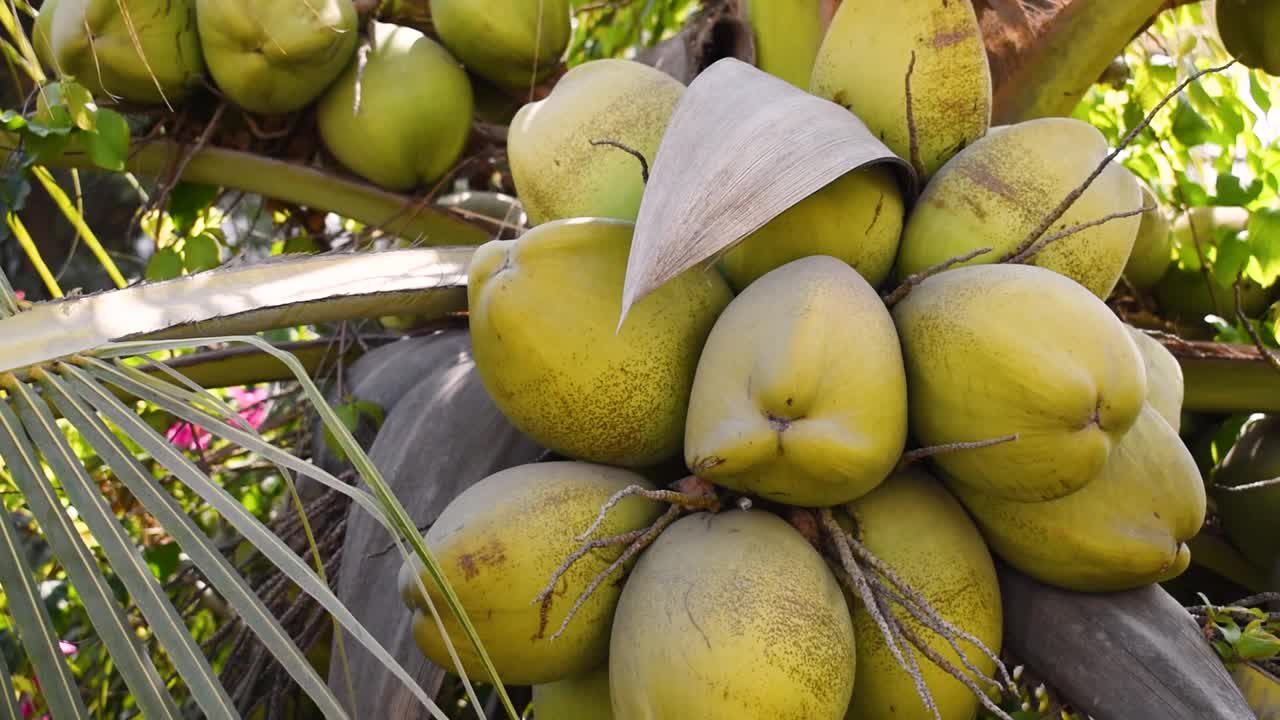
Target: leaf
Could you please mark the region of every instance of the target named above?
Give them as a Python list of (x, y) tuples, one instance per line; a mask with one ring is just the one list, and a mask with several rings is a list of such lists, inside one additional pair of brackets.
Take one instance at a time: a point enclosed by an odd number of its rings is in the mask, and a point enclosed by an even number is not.
[(1186, 147), (1194, 147), (1210, 141), (1215, 135), (1214, 129), (1192, 106), (1185, 98), (1179, 98), (1172, 115), (1172, 132), (1175, 138)]
[[(1243, 272), (1251, 256), (1251, 250), (1248, 242), (1235, 238), (1224, 238), (1218, 246), (1216, 257), (1212, 266), (1213, 273), (1218, 282), (1228, 287), (1233, 286), (1238, 275)], [(1233, 301), (1228, 301), (1227, 307), (1234, 308)]]
[[(334, 411), (343, 425), (350, 432), (354, 433), (364, 417), (368, 417), (373, 423), (375, 429), (380, 428), (385, 420), (385, 412), (381, 405), (370, 401), (361, 401), (348, 399), (348, 401), (334, 406)], [(326, 426), (323, 433), (323, 438), (327, 448), (339, 459), (345, 461), (346, 457), (345, 452), (331, 430)]]
[(100, 109), (97, 113), (96, 130), (84, 134), (83, 139), (87, 153), (95, 165), (104, 169), (119, 172), (124, 170), (130, 147), (130, 130), (126, 121), (122, 115), (110, 109)]
[(1269, 287), (1280, 275), (1280, 208), (1259, 208), (1252, 213), (1247, 228), (1247, 242), (1253, 256), (1257, 261), (1258, 273), (1252, 278), (1264, 287)]
[(1259, 621), (1254, 620), (1234, 644), (1235, 652), (1244, 660), (1262, 660), (1280, 656), (1280, 638), (1265, 630), (1261, 627)]
[(12, 132), (18, 131), (27, 127), (27, 121), (23, 115), (13, 110), (5, 110), (0, 113), (0, 127)]
[(1262, 70), (1254, 70), (1249, 72), (1250, 92), (1251, 96), (1255, 103), (1264, 113), (1269, 112), (1272, 104), (1269, 91), (1259, 82), (1259, 74)]
[(100, 110), (94, 100), (90, 91), (82, 85), (71, 81), (64, 81), (60, 83), (62, 88), (62, 101), (65, 103), (74, 125), (84, 131), (91, 132), (96, 130), (99, 118), (105, 113), (119, 114), (109, 110)]
[(321, 252), (323, 249), (317, 240), (309, 234), (300, 234), (289, 238), (284, 241), (280, 249), (279, 254), (311, 254)]
[(69, 143), (70, 139), (66, 134), (48, 133), (43, 135), (35, 134), (29, 134), (24, 137), (24, 144), (30, 154), (33, 164), (46, 165), (51, 163), (59, 158)]
[(1232, 619), (1228, 617), (1224, 617), (1217, 621), (1216, 624), (1222, 633), (1225, 641), (1233, 645), (1240, 639), (1242, 632), (1237, 623)]
[(185, 240), (183, 250), (183, 266), (189, 273), (195, 273), (216, 268), (221, 264), (221, 251), (217, 241), (210, 233), (202, 233), (197, 236)]
[(1264, 188), (1262, 178), (1255, 178), (1247, 189), (1241, 185), (1239, 177), (1229, 174), (1219, 174), (1216, 179), (1215, 195), (1214, 204), (1221, 206), (1246, 206), (1253, 202), (1261, 193)]
[(659, 145), (637, 217), (625, 276), (619, 327), (634, 304), (667, 281), (726, 250), (774, 218), (840, 176), (870, 164), (885, 163), (898, 171), (907, 201), (914, 199), (919, 181), (909, 164), (877, 139), (853, 113), (734, 58), (724, 58), (700, 73), (683, 92)]
[(158, 249), (149, 259), (144, 272), (145, 280), (156, 282), (177, 278), (182, 274), (183, 266), (183, 259), (177, 252), (170, 247)]
[(148, 566), (156, 578), (163, 581), (171, 577), (177, 568), (181, 553), (181, 549), (177, 543), (170, 542), (154, 546), (147, 550), (145, 554), (146, 561)]
[(221, 189), (217, 186), (182, 181), (178, 183), (170, 194), (167, 211), (174, 225), (175, 232), (180, 235), (186, 235), (199, 217), (219, 195)]

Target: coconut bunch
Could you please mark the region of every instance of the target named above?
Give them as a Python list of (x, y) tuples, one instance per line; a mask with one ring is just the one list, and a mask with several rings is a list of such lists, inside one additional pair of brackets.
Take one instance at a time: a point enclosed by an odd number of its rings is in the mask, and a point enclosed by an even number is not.
[(463, 0), (432, 0), (430, 35), (396, 19), (413, 13), (392, 2), (389, 17), (362, 22), (353, 0), (45, 0), (39, 10), (32, 40), (40, 60), (53, 75), (82, 83), (101, 101), (176, 108), (206, 88), (246, 112), (265, 116), (314, 111), (321, 141), (342, 168), (386, 189), (406, 191), (437, 181), (461, 159), (476, 113), (495, 100), (543, 81), (558, 68), (571, 36), (568, 0), (508, 0), (480, 3)]
[[(468, 271), (470, 329), (477, 372), (504, 416), (559, 458), (497, 472), (459, 496), (425, 535), (505, 683), (533, 685), (539, 718), (975, 718), (981, 706), (998, 718), (1016, 689), (1000, 659), (1003, 611), (995, 559), (1053, 586), (1090, 593), (1141, 587), (1180, 575), (1207, 510), (1203, 481), (1178, 432), (1183, 393), (1180, 366), (1158, 341), (1121, 322), (1104, 302), (1132, 262), (1153, 203), (1092, 126), (1071, 118), (1046, 118), (991, 128), (991, 78), (974, 10), (968, 3), (844, 1), (814, 49), (767, 69), (723, 59), (685, 86), (653, 68), (627, 60), (596, 60), (572, 68), (544, 99), (525, 105), (512, 120), (509, 149), (514, 181), (533, 227), (519, 237), (480, 246)], [(417, 645), (432, 662), (457, 671), (440, 634), (461, 637), (457, 625), (429, 614), (443, 599), (415, 560), (403, 565), (399, 590), (418, 619)], [(472, 678), (485, 679), (479, 660), (459, 643), (461, 665)]]

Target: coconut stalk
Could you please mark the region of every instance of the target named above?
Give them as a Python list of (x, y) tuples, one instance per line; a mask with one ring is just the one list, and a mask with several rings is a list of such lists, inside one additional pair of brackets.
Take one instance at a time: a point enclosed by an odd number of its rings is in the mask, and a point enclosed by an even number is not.
[[(152, 177), (163, 176), (190, 154), (178, 179), (188, 182), (231, 188), (333, 213), (426, 246), (477, 245), (484, 242), (500, 229), (498, 225), (475, 221), (474, 217), (432, 207), (415, 198), (382, 189), (374, 185), (309, 166), (237, 150), (206, 146), (192, 152), (187, 146), (173, 141), (135, 139), (125, 166), (125, 171)], [(46, 164), (62, 168), (95, 168), (87, 153), (77, 149), (74, 138), (67, 150)], [(0, 130), (0, 162), (5, 162), (19, 147), (18, 136)]]

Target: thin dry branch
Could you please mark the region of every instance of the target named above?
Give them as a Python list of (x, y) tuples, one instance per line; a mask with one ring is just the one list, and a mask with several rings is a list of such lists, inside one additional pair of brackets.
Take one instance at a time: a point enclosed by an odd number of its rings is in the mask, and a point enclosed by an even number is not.
[(938, 274), (958, 264), (966, 262), (991, 251), (992, 247), (982, 247), (949, 259), (909, 276), (896, 288), (883, 298), (886, 305), (891, 308), (909, 294), (914, 287), (918, 286), (931, 276)]
[(616, 148), (628, 153), (637, 159), (641, 166), (642, 182), (647, 185), (649, 178), (649, 166), (647, 160), (641, 152), (625, 144), (615, 140), (605, 139), (598, 140), (594, 139), (589, 141), (592, 146), (608, 146)]
[(900, 470), (913, 463), (925, 458), (947, 453), (967, 450), (980, 449), (1018, 440), (1020, 436), (1017, 432), (1010, 435), (992, 439), (977, 441), (961, 442), (918, 448), (904, 453), (897, 467)]
[(999, 262), (1006, 262), (1022, 254), (1036, 242), (1070, 207), (1092, 184), (1118, 155), (1133, 142), (1140, 133), (1148, 127), (1158, 113), (1174, 98), (1193, 82), (1207, 74), (1224, 71), (1236, 63), (1233, 59), (1225, 64), (1196, 71), (1177, 85), (1150, 110), (1143, 120), (1133, 127), (1107, 155), (1082, 183), (1066, 195), (1063, 199), (1019, 245)]
[(1071, 226), (1053, 234), (1042, 237), (1024, 251), (1006, 261), (1010, 263), (1027, 263), (1047, 246), (1056, 241), (1085, 230), (1104, 224), (1113, 220), (1130, 217), (1154, 210), (1157, 206), (1151, 205), (1145, 205), (1134, 210), (1112, 213), (1097, 219)]
[(918, 175), (923, 179), (926, 174), (920, 155), (918, 133), (914, 115), (914, 105), (911, 81), (916, 61), (916, 52), (912, 50), (904, 81), (905, 87), (905, 100), (906, 106), (905, 111), (908, 130), (909, 148), (909, 160)]

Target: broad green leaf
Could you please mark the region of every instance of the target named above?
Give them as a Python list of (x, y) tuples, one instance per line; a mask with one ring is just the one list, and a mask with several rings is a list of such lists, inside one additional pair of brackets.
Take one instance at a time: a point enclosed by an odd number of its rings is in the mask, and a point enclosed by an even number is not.
[(1256, 105), (1265, 113), (1270, 110), (1272, 103), (1269, 91), (1263, 87), (1259, 80), (1259, 74), (1262, 70), (1254, 70), (1249, 72), (1250, 94)]
[[(46, 403), (24, 384), (16, 383), (6, 388), (19, 399), (18, 413), (25, 427), (89, 530), (131, 599), (147, 621), (150, 629), (181, 676), (206, 717), (239, 720), (233, 702), (162, 587), (150, 570), (136, 545), (126, 532), (68, 444)], [(160, 712), (152, 709), (145, 713), (149, 717)]]
[(17, 131), (25, 128), (27, 124), (26, 118), (21, 114), (12, 110), (5, 110), (0, 113), (0, 126), (9, 131)]
[(61, 364), (58, 371), (78, 388), (74, 397), (63, 381), (52, 375), (47, 376), (45, 385), (49, 388), (55, 405), (89, 441), (130, 491), (177, 542), (217, 592), (228, 600), (245, 623), (322, 710), (327, 718), (346, 718), (345, 714), (324, 682), (292, 641), (283, 627), (258, 596), (190, 518), (173, 497), (159, 488), (150, 474), (97, 415), (87, 408), (82, 397), (101, 391), (91, 379), (72, 366)]
[(221, 264), (221, 251), (217, 241), (210, 233), (202, 233), (196, 236), (188, 238), (184, 241), (183, 252), (183, 265), (188, 272), (195, 273), (216, 268)]
[(34, 579), (33, 573), (9, 520), (6, 516), (0, 523), (0, 587), (4, 587), (8, 613), (13, 615), (17, 632), (23, 642), (24, 649), (36, 672), (42, 679), (41, 688), (54, 716), (60, 718), (78, 718), (87, 720), (89, 716), (78, 691), (76, 682), (58, 648), (58, 638), (49, 611), (41, 599), (41, 591)]
[(1258, 198), (1265, 187), (1261, 178), (1255, 178), (1250, 184), (1248, 188), (1242, 187), (1239, 177), (1229, 174), (1219, 174), (1216, 183), (1214, 204), (1245, 207)]
[(1270, 208), (1259, 208), (1252, 213), (1247, 228), (1247, 240), (1250, 251), (1257, 262), (1258, 271), (1253, 279), (1268, 288), (1280, 275), (1280, 209)]
[(1205, 206), (1211, 204), (1211, 197), (1200, 183), (1188, 178), (1184, 170), (1176, 170), (1174, 174), (1178, 191), (1181, 196), (1183, 203), (1189, 207)]
[(186, 235), (199, 217), (218, 196), (221, 190), (216, 186), (186, 182), (179, 182), (171, 192), (168, 200), (167, 211), (174, 225), (175, 234)]
[[(1250, 247), (1248, 243), (1239, 239), (1232, 238), (1221, 241), (1218, 247), (1212, 270), (1218, 282), (1228, 287), (1232, 286), (1236, 281), (1237, 276), (1243, 272), (1251, 256)], [(1227, 305), (1234, 312), (1233, 298)]]
[[(373, 422), (375, 428), (380, 428), (385, 419), (384, 409), (376, 403), (368, 401), (354, 401), (349, 398), (346, 402), (336, 405), (333, 410), (348, 431), (353, 432), (357, 429), (362, 417), (369, 417)], [(345, 460), (346, 456), (337, 438), (326, 426), (322, 435), (326, 446), (337, 458)]]
[(1237, 623), (1229, 617), (1224, 617), (1219, 620), (1216, 623), (1226, 641), (1233, 645), (1240, 639), (1242, 632)]
[(6, 467), (40, 525), (46, 540), (59, 560), (94, 626), (95, 635), (102, 641), (145, 715), (163, 718), (180, 716), (166, 690), (163, 682), (137, 636), (133, 633), (109, 583), (98, 568), (96, 559), (80, 537), (80, 532), (62, 510), (61, 501), (43, 476), (39, 462), (29, 450), (32, 444), (8, 404), (0, 402), (0, 457), (4, 458)]
[(1263, 660), (1280, 656), (1280, 638), (1265, 630), (1255, 620), (1241, 635), (1234, 645), (1236, 652), (1243, 660)]
[(62, 89), (62, 101), (67, 107), (73, 124), (82, 130), (92, 132), (97, 128), (101, 111), (117, 115), (114, 111), (106, 110), (100, 111), (89, 90), (82, 85), (71, 81), (62, 81), (60, 85)]
[(82, 139), (87, 153), (95, 165), (104, 169), (119, 172), (124, 170), (130, 146), (130, 130), (123, 116), (112, 110), (104, 108), (96, 112), (96, 130), (82, 134)]
[(70, 138), (67, 134), (51, 133), (41, 135), (29, 134), (24, 137), (24, 144), (34, 164), (48, 164), (60, 157), (69, 143)]
[(176, 571), (181, 554), (181, 549), (178, 544), (170, 542), (153, 546), (145, 552), (146, 563), (155, 577), (161, 580), (166, 580)]
[(1214, 129), (1192, 106), (1185, 98), (1180, 98), (1174, 108), (1172, 120), (1172, 133), (1185, 147), (1193, 147), (1203, 144), (1212, 140), (1214, 136)]
[(183, 265), (183, 260), (180, 254), (169, 246), (156, 251), (149, 260), (144, 271), (145, 280), (156, 282), (173, 279), (182, 275)]

